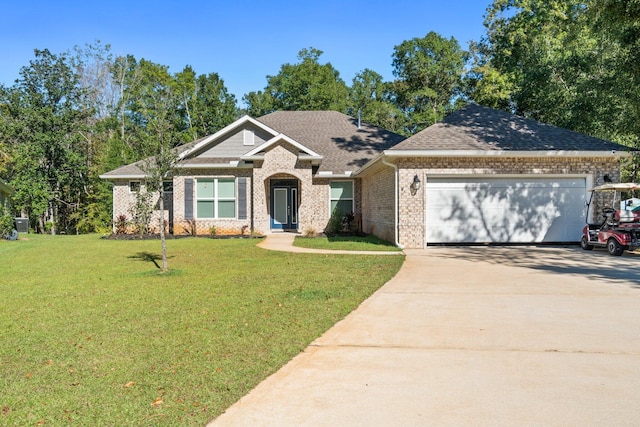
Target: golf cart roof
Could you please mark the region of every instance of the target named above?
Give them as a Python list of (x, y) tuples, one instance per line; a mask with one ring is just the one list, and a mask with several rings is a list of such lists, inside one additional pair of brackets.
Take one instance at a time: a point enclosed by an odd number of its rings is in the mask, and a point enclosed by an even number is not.
[(608, 184), (601, 185), (593, 188), (588, 191), (627, 191), (640, 190), (640, 184), (636, 183), (606, 183)]

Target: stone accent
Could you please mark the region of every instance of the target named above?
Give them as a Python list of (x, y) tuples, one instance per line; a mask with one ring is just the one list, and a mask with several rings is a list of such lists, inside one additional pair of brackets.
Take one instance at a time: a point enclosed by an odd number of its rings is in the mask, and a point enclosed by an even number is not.
[[(590, 178), (591, 184), (602, 183), (605, 173), (615, 182), (620, 181), (620, 163), (616, 156), (611, 157), (530, 157), (499, 158), (485, 157), (463, 157), (401, 158), (397, 160), (399, 171), (399, 243), (406, 248), (423, 248), (425, 244), (425, 212), (426, 204), (424, 187), (430, 175), (471, 175), (580, 175)], [(423, 187), (413, 195), (410, 186), (416, 174), (422, 182)], [(366, 196), (368, 210), (375, 206), (370, 203), (371, 196)], [(370, 178), (375, 185), (374, 175)], [(385, 180), (380, 177), (381, 185)]]
[(253, 176), (254, 187), (253, 198), (253, 206), (254, 230), (259, 233), (266, 233), (270, 231), (270, 179), (276, 179), (289, 178), (298, 179), (300, 204), (298, 208), (298, 231), (311, 226), (313, 211), (311, 200), (312, 188), (312, 170), (310, 161), (298, 161), (298, 149), (285, 143), (281, 143), (272, 147), (265, 153), (263, 161), (254, 163)]
[[(172, 220), (173, 234), (192, 234), (205, 235), (210, 233), (211, 228), (215, 227), (216, 234), (247, 234), (251, 232), (262, 234), (270, 232), (270, 189), (271, 179), (297, 179), (299, 184), (298, 231), (303, 232), (315, 233), (324, 231), (330, 218), (330, 181), (335, 180), (350, 180), (354, 182), (354, 207), (356, 215), (362, 211), (361, 197), (362, 191), (361, 179), (352, 178), (313, 178), (311, 161), (298, 159), (297, 149), (285, 143), (273, 146), (264, 156), (264, 160), (255, 162), (252, 169), (181, 169), (180, 174), (173, 177), (173, 201), (167, 204), (166, 208), (173, 207), (173, 215), (165, 208), (166, 221)], [(247, 220), (229, 219), (197, 219), (189, 220), (185, 218), (185, 179), (194, 179), (194, 184), (198, 178), (210, 178), (213, 177), (247, 177)], [(129, 192), (129, 180), (115, 180), (113, 190), (114, 221), (119, 214), (124, 213), (130, 218), (129, 209), (135, 202), (135, 194)], [(196, 198), (194, 193), (194, 213)]]

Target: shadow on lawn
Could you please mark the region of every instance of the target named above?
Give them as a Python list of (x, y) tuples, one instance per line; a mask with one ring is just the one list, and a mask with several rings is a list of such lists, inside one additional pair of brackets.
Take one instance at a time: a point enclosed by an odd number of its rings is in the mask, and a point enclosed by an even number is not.
[[(134, 259), (145, 262), (152, 262), (155, 266), (155, 267), (159, 269), (161, 268), (157, 261), (162, 260), (162, 256), (161, 255), (148, 252), (139, 252), (134, 255), (129, 256), (128, 258), (130, 259)], [(169, 259), (173, 258), (170, 255)]]

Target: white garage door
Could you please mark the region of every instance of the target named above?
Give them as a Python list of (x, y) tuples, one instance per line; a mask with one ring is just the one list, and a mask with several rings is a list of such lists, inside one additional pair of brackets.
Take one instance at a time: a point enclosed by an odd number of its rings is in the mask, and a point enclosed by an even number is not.
[(585, 221), (586, 178), (530, 178), (526, 177), (492, 178), (459, 177), (437, 178), (427, 177), (426, 182), (426, 243), (462, 243), (466, 242), (491, 243), (578, 242)]

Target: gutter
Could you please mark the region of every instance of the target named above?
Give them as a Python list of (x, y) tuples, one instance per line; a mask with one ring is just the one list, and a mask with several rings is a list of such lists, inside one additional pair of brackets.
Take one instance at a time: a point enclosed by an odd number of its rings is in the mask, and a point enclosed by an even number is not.
[(102, 174), (104, 175), (99, 175), (99, 178), (106, 180), (127, 179), (146, 179), (147, 175), (141, 174), (119, 175), (112, 175)]
[(398, 168), (396, 164), (387, 162), (384, 156), (380, 156), (381, 160), (384, 165), (392, 167), (395, 171), (394, 176), (394, 232), (394, 244), (401, 249), (404, 249), (404, 246), (399, 243), (399, 220), (398, 216), (399, 204), (399, 173)]
[(580, 151), (576, 150), (572, 151), (554, 150), (522, 151), (500, 150), (386, 150), (382, 153), (387, 157), (393, 158), (396, 157), (492, 157), (505, 157), (509, 158), (514, 157), (604, 157), (608, 155), (618, 157), (629, 157), (633, 154), (628, 151), (618, 151), (614, 150), (608, 151)]

